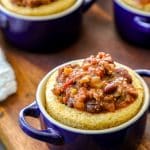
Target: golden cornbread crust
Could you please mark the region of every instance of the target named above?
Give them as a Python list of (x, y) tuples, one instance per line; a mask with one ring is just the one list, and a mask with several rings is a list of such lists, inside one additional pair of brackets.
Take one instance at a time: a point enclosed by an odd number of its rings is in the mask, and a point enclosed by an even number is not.
[(150, 12), (150, 3), (145, 5), (143, 5), (134, 0), (122, 0), (123, 2), (130, 6), (139, 10), (145, 11), (146, 12)]
[(133, 79), (133, 83), (132, 81), (133, 86), (137, 89), (138, 94), (138, 98), (131, 104), (124, 108), (114, 111), (116, 112), (101, 113), (97, 114), (93, 114), (83, 111), (78, 110), (73, 108), (71, 108), (57, 101), (57, 97), (52, 93), (52, 90), (56, 81), (57, 71), (52, 74), (49, 79), (46, 86), (46, 109), (50, 116), (57, 120), (58, 121), (68, 126), (80, 129), (84, 129), (95, 130), (105, 129), (117, 126), (127, 121), (133, 117), (139, 110), (143, 102), (144, 95), (143, 92), (143, 88), (139, 80), (133, 71), (127, 67), (118, 63), (116, 63), (117, 67), (125, 67), (129, 72)]
[(75, 2), (77, 0), (57, 0), (47, 5), (40, 5), (42, 6), (32, 8), (28, 7), (18, 6), (12, 3), (11, 0), (0, 0), (1, 4), (2, 5), (7, 9), (18, 14), (24, 15), (27, 16), (43, 16), (55, 14), (59, 13), (67, 9), (72, 6)]

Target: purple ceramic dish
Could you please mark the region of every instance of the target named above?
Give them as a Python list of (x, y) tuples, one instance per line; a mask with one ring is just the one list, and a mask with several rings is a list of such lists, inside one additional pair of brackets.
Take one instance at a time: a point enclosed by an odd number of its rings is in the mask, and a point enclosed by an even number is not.
[(96, 0), (77, 0), (74, 5), (62, 12), (53, 15), (45, 16), (33, 17), (35, 16), (25, 16), (17, 14), (6, 9), (1, 5), (0, 6), (0, 26), (7, 40), (14, 45), (22, 49), (33, 50), (31, 51), (43, 50), (48, 47), (50, 52), (51, 51), (52, 51), (63, 46), (65, 46), (69, 44), (75, 40), (78, 36), (80, 33), (83, 12), (85, 12), (91, 5)]
[[(30, 136), (34, 138), (47, 143), (51, 150), (85, 150), (83, 149), (90, 150), (131, 150), (135, 150), (140, 141), (143, 135), (146, 123), (147, 112), (149, 105), (149, 90), (146, 84), (142, 78), (138, 74), (145, 76), (150, 77), (150, 70), (137, 70), (136, 76), (141, 82), (144, 88), (144, 102), (141, 108), (137, 114), (133, 118), (126, 122), (118, 126), (107, 129), (101, 130), (87, 130), (72, 128), (60, 123), (52, 118), (50, 116), (47, 112), (44, 106), (45, 104), (45, 86), (50, 75), (57, 69), (62, 66), (59, 66), (48, 73), (39, 84), (36, 95), (36, 101), (30, 105), (21, 110), (19, 117), (20, 126), (25, 133)], [(43, 130), (38, 130), (30, 126), (26, 121), (26, 115), (35, 118), (40, 118), (41, 125)]]
[(116, 27), (119, 32), (124, 39), (138, 45), (146, 47), (150, 47), (150, 41), (149, 43), (150, 35), (150, 14), (149, 12), (145, 12), (132, 7), (127, 5), (128, 4), (123, 3), (122, 0), (113, 0), (114, 8), (114, 16)]

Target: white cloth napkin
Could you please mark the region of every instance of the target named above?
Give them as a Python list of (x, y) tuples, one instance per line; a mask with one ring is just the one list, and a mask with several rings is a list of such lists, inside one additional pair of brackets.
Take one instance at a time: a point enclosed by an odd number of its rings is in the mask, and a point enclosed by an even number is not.
[(14, 71), (9, 63), (8, 63), (2, 50), (0, 48), (0, 101), (1, 101), (5, 100), (8, 96), (16, 92), (17, 88), (17, 84), (15, 79), (15, 75)]

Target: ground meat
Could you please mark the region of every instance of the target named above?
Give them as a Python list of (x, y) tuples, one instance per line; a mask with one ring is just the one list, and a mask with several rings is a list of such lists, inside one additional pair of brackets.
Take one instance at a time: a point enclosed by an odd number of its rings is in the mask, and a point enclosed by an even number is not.
[(45, 5), (50, 3), (52, 0), (11, 0), (12, 2), (13, 3), (19, 6), (30, 7), (37, 7), (41, 5)]
[(57, 82), (54, 87), (53, 92), (58, 98), (59, 101), (69, 107), (75, 108), (82, 111), (86, 111), (90, 113), (113, 112), (118, 109), (125, 107), (135, 101), (138, 95), (136, 90), (132, 84), (132, 77), (125, 68), (117, 68), (115, 64), (110, 55), (102, 52), (100, 52), (95, 56), (91, 56), (87, 58), (83, 61), (82, 65), (75, 64), (75, 65), (70, 64), (63, 67), (58, 70)]

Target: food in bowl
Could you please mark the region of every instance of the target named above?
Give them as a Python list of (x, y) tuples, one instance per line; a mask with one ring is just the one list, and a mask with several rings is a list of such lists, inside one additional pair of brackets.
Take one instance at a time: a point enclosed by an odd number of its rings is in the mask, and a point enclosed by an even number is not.
[(112, 55), (101, 52), (95, 56), (91, 56), (85, 59), (72, 62), (61, 67), (51, 74), (47, 83), (46, 88), (46, 109), (50, 116), (56, 120), (68, 126), (81, 129), (85, 129), (96, 130), (105, 129), (117, 126), (129, 120), (138, 112), (142, 105), (144, 95), (143, 88), (139, 80), (133, 70), (123, 65), (116, 62), (115, 63), (111, 56)]
[(42, 16), (56, 14), (64, 11), (72, 6), (76, 1), (77, 0), (0, 0), (1, 4), (2, 5), (7, 9), (18, 14), (29, 16)]
[(143, 11), (150, 12), (150, 0), (122, 0), (124, 3), (132, 7)]

